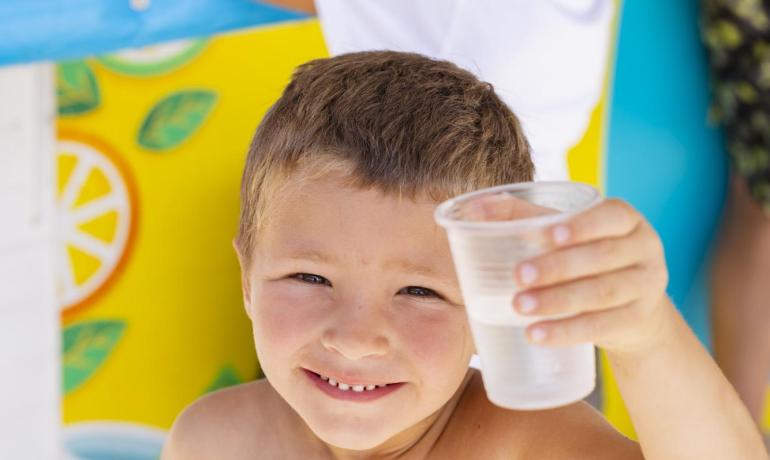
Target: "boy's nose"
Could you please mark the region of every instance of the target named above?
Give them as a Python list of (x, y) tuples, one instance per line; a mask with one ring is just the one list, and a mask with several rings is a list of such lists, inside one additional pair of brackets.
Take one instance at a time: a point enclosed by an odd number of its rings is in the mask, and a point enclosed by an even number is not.
[(387, 355), (390, 345), (389, 339), (382, 333), (382, 321), (371, 321), (375, 318), (363, 318), (367, 314), (362, 315), (349, 312), (342, 312), (323, 332), (321, 340), (325, 348), (338, 353), (350, 360), (356, 360), (368, 357)]

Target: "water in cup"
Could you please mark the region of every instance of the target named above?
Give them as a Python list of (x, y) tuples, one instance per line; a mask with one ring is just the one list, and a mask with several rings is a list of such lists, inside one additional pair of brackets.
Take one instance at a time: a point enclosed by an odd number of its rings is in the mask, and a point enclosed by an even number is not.
[[(476, 348), (480, 358), (484, 384), (489, 400), (499, 406), (514, 409), (544, 409), (571, 403), (588, 395), (595, 386), (595, 357), (593, 344), (566, 347), (549, 347), (532, 344), (525, 337), (526, 326), (543, 318), (519, 315), (512, 307), (512, 298), (518, 290), (513, 273), (518, 263), (552, 249), (551, 241), (544, 231), (555, 223), (591, 206), (600, 200), (596, 190), (584, 184), (565, 182), (540, 182), (508, 185), (474, 192), (449, 200), (437, 207), (436, 219), (446, 229)], [(479, 198), (487, 203), (484, 218), (480, 218), (476, 212)]]

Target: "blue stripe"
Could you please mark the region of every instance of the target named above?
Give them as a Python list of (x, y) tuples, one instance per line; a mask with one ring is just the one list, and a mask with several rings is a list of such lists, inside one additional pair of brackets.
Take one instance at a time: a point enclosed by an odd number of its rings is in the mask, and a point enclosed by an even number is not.
[(249, 0), (151, 0), (149, 9), (139, 12), (133, 11), (127, 0), (0, 0), (0, 65), (43, 60), (62, 60), (109, 52), (124, 48), (148, 45), (169, 40), (208, 35), (219, 32), (305, 18), (303, 15)]

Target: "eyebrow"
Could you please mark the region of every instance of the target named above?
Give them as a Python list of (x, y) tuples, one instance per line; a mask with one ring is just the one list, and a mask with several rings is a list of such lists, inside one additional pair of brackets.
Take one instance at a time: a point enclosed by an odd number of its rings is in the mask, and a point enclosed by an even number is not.
[[(432, 268), (428, 266), (403, 259), (389, 259), (384, 265), (385, 268), (394, 269), (405, 273), (425, 276), (440, 277), (440, 275)], [(339, 261), (336, 257), (313, 249), (300, 249), (290, 253), (286, 258), (304, 260), (310, 260), (331, 265)]]

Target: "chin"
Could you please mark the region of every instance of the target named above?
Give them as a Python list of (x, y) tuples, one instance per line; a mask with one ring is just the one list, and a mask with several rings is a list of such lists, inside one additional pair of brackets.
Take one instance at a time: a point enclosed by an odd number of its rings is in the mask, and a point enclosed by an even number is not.
[(389, 430), (384, 425), (382, 419), (374, 421), (374, 425), (369, 421), (364, 421), (358, 422), (352, 419), (346, 423), (340, 423), (339, 417), (329, 420), (325, 417), (316, 423), (308, 423), (309, 427), (320, 439), (326, 443), (340, 448), (352, 450), (368, 450), (376, 447), (382, 444), (395, 435), (400, 430)]
[(361, 451), (371, 450), (384, 443), (391, 437), (389, 436), (369, 436), (355, 429), (345, 430), (346, 431), (336, 430), (330, 430), (327, 432), (317, 433), (318, 437), (326, 443), (343, 449)]

